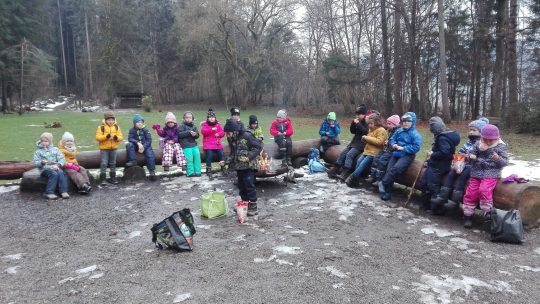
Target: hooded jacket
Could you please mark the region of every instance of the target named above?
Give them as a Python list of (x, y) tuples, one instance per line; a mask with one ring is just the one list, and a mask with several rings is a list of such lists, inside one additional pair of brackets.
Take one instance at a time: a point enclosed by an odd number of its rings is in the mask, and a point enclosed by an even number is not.
[(388, 132), (382, 127), (377, 127), (371, 131), (365, 136), (366, 146), (365, 144), (363, 155), (372, 156), (377, 156), (383, 149), (384, 145), (388, 138)]
[[(116, 121), (110, 126), (105, 122), (104, 118), (101, 125), (97, 127), (96, 134), (96, 139), (99, 143), (99, 150), (117, 150), (119, 142), (123, 141), (123, 136), (121, 130)], [(114, 140), (114, 136), (117, 136), (117, 140)], [(110, 135), (109, 139), (106, 135)]]
[[(178, 126), (178, 134), (179, 142), (182, 148), (189, 148), (196, 147), (197, 143), (196, 139), (200, 136), (197, 128), (193, 122), (189, 123), (184, 122)], [(197, 133), (195, 137), (194, 137), (190, 134), (191, 130)]]
[[(36, 149), (33, 157), (33, 161), (35, 165), (39, 170), (41, 172), (46, 171), (44, 170), (51, 169), (52, 164), (57, 164), (59, 167), (63, 167), (65, 164), (65, 158), (61, 151), (51, 143), (48, 148), (45, 148), (40, 140), (36, 142), (37, 151)], [(46, 164), (42, 164), (42, 160), (46, 160)]]
[(145, 127), (138, 129), (134, 127), (129, 130), (128, 141), (128, 142), (133, 144), (133, 145), (137, 146), (138, 142), (142, 144), (145, 150), (150, 149), (151, 147), (152, 142), (152, 138), (150, 133), (148, 129)]
[(428, 166), (437, 168), (442, 171), (449, 171), (451, 167), (452, 162), (456, 147), (458, 146), (460, 141), (460, 137), (459, 133), (455, 131), (448, 130), (444, 131), (435, 137), (432, 149), (432, 153), (428, 161)]
[(63, 140), (60, 140), (58, 144), (58, 147), (64, 156), (66, 164), (67, 163), (71, 163), (77, 165), (78, 165), (78, 162), (76, 158), (77, 150), (77, 148), (74, 149), (76, 150), (69, 152), (63, 145)]
[(365, 120), (365, 118), (357, 123), (354, 122), (354, 119), (351, 123), (350, 128), (350, 132), (354, 135), (351, 141), (348, 146), (350, 148), (355, 148), (361, 151), (364, 149), (364, 143), (363, 143), (361, 138), (369, 132), (369, 128)]
[(401, 157), (407, 154), (415, 155), (420, 149), (422, 145), (422, 138), (416, 129), (416, 124), (417, 120), (414, 112), (407, 112), (406, 114), (410, 115), (413, 119), (411, 127), (407, 129), (401, 127), (394, 133), (389, 142), (390, 147), (396, 144), (404, 148), (402, 151), (393, 151), (393, 157)]
[[(334, 121), (334, 126), (332, 127), (328, 119), (325, 119), (321, 124), (319, 132), (320, 136), (326, 136), (329, 138), (336, 138), (340, 135), (341, 129), (338, 121)], [(327, 136), (326, 132), (330, 133)]]
[[(508, 157), (507, 146), (501, 139), (493, 145), (489, 147), (486, 151), (482, 151), (479, 149), (479, 145), (482, 141), (478, 141), (471, 153), (477, 156), (476, 160), (471, 160), (471, 178), (501, 178), (502, 168), (508, 164)], [(494, 160), (492, 157), (493, 153), (497, 153), (500, 157), (499, 160)]]
[(275, 137), (275, 140), (278, 136), (278, 132), (285, 133), (285, 137), (289, 137), (293, 135), (293, 126), (291, 121), (289, 118), (285, 118), (281, 123), (277, 118), (272, 121), (269, 131), (271, 135)]
[[(203, 150), (220, 150), (224, 148), (221, 143), (221, 139), (223, 138), (225, 134), (219, 121), (216, 119), (214, 126), (210, 125), (207, 121), (202, 122), (201, 128), (201, 132), (203, 136)], [(212, 130), (215, 126), (216, 130)]]

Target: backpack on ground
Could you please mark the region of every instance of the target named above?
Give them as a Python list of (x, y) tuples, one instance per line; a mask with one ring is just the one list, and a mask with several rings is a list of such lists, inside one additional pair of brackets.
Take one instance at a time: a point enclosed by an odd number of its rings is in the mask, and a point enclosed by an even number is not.
[(308, 170), (309, 174), (317, 173), (326, 171), (326, 169), (324, 165), (320, 160), (320, 153), (318, 149), (313, 148), (312, 147), (308, 153)]
[(185, 209), (178, 211), (156, 224), (155, 223), (151, 229), (152, 235), (152, 241), (158, 249), (172, 249), (180, 251), (193, 251), (193, 236), (196, 232), (194, 225), (194, 220), (189, 208), (185, 208)]

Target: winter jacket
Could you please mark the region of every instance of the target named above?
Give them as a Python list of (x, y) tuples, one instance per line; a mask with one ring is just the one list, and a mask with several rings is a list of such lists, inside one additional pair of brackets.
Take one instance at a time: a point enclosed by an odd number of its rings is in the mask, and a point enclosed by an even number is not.
[(445, 172), (450, 170), (453, 157), (456, 148), (459, 144), (460, 140), (460, 136), (458, 132), (454, 131), (445, 131), (440, 134), (436, 136), (433, 145), (432, 149), (432, 153), (428, 161), (428, 166), (433, 167)]
[[(184, 122), (178, 126), (178, 134), (179, 142), (182, 148), (189, 148), (197, 146), (197, 142), (196, 140), (200, 135), (196, 126), (192, 123), (188, 124)], [(190, 131), (193, 131), (197, 133), (194, 137), (191, 135)]]
[[(42, 172), (48, 169), (51, 169), (52, 165), (56, 164), (60, 167), (63, 167), (65, 164), (65, 158), (61, 151), (51, 143), (49, 147), (45, 148), (39, 140), (36, 144), (37, 149), (34, 154), (33, 161), (36, 167)], [(42, 160), (46, 160), (46, 164), (42, 164)]]
[(281, 138), (283, 138), (283, 135), (278, 135), (278, 132), (283, 133), (285, 133), (284, 137), (289, 137), (293, 135), (293, 128), (291, 120), (287, 118), (280, 122), (277, 118), (272, 121), (272, 122), (269, 130), (271, 135), (274, 136), (274, 140), (277, 141)]
[(336, 138), (340, 135), (341, 129), (338, 121), (334, 121), (334, 123), (333, 128), (330, 124), (329, 120), (325, 119), (321, 124), (319, 132), (320, 136), (326, 136), (329, 138)]
[(129, 129), (128, 142), (133, 144), (133, 145), (137, 146), (138, 142), (142, 144), (145, 150), (151, 148), (152, 140), (151, 134), (150, 133), (148, 129), (144, 127), (140, 129), (134, 128)]
[(249, 132), (253, 134), (257, 139), (261, 141), (264, 140), (264, 137), (262, 133), (262, 129), (260, 126), (255, 129), (253, 129), (250, 127), (246, 130)]
[[(259, 155), (262, 150), (262, 143), (250, 132), (244, 130), (240, 131), (235, 131), (233, 137), (232, 135), (231, 140), (235, 149), (231, 154), (232, 159), (231, 163), (234, 164), (234, 169), (237, 170), (248, 170), (246, 169), (258, 170), (258, 165)], [(242, 158), (246, 156), (250, 161), (246, 161)]]
[(369, 132), (369, 129), (367, 124), (365, 120), (360, 121), (359, 123), (355, 123), (353, 119), (350, 126), (350, 132), (355, 135), (354, 136), (348, 146), (350, 148), (355, 148), (361, 151), (364, 149), (364, 143), (363, 143), (361, 138)]
[(475, 145), (479, 142), (480, 138), (480, 136), (469, 136), (467, 141), (458, 151), (459, 154), (466, 154), (468, 158), (468, 156), (473, 150)]
[(372, 130), (365, 136), (366, 146), (365, 144), (363, 155), (371, 156), (375, 157), (383, 150), (384, 145), (388, 138), (388, 133), (383, 127), (379, 127)]
[(77, 165), (78, 165), (78, 162), (76, 158), (77, 151), (76, 147), (75, 150), (71, 152), (69, 151), (64, 147), (63, 148), (62, 140), (60, 140), (58, 144), (58, 147), (64, 156), (65, 160), (65, 163), (71, 163)]
[(399, 128), (395, 128), (390, 131), (387, 130), (388, 136), (388, 138), (385, 145), (383, 150), (386, 151), (392, 151), (391, 145), (390, 144), (390, 140), (395, 133), (398, 129)]
[(395, 144), (404, 148), (402, 151), (393, 151), (393, 156), (398, 158), (403, 156), (407, 154), (411, 155), (415, 155), (420, 149), (422, 145), (422, 138), (416, 129), (416, 116), (414, 112), (407, 112), (413, 119), (412, 126), (407, 129), (401, 127), (394, 133), (389, 142), (389, 145), (392, 146)]
[[(104, 119), (102, 121), (102, 125), (98, 126), (96, 132), (96, 139), (99, 143), (99, 150), (117, 150), (119, 142), (123, 141), (123, 136), (121, 130), (116, 121), (114, 123), (112, 126), (107, 125)], [(115, 141), (114, 136), (118, 137)], [(110, 134), (109, 138), (106, 137)]]
[[(219, 121), (216, 120), (213, 126), (208, 123), (208, 121), (204, 121), (201, 126), (201, 132), (203, 136), (203, 150), (220, 150), (224, 148), (221, 143), (221, 139), (223, 138), (225, 134)], [(215, 126), (216, 130), (212, 130)]]
[[(505, 143), (500, 140), (496, 144), (490, 147), (485, 151), (480, 151), (479, 147), (480, 141), (475, 145), (473, 151), (470, 153), (477, 156), (476, 160), (471, 160), (471, 177), (476, 178), (500, 178), (501, 176), (502, 168), (508, 164), (508, 156), (507, 147)], [(492, 158), (493, 153), (497, 153), (501, 157), (497, 161)]]
[(166, 125), (162, 128), (164, 129), (159, 128), (158, 124), (156, 128), (154, 128), (159, 136), (163, 138), (165, 142), (171, 140), (175, 143), (179, 143), (178, 134), (178, 125), (176, 124), (171, 128), (170, 128)]

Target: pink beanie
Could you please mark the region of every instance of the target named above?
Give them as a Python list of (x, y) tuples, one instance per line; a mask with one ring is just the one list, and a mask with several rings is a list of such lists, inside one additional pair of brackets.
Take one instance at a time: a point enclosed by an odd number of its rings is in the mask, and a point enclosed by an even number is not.
[(387, 121), (387, 123), (391, 124), (397, 127), (398, 125), (399, 127), (400, 121), (400, 117), (397, 115), (393, 115), (389, 117), (388, 117), (386, 121)]
[(500, 137), (499, 129), (494, 125), (490, 124), (488, 124), (484, 126), (481, 131), (481, 137), (486, 139), (493, 140), (499, 139)]
[(172, 112), (168, 112), (166, 116), (165, 123), (172, 122), (177, 123), (176, 117), (175, 116)]

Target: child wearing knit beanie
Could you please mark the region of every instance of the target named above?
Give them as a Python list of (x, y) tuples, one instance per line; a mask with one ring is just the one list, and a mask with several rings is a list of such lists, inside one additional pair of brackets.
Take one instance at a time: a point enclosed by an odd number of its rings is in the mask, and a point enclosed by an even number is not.
[(69, 198), (67, 191), (67, 178), (62, 168), (65, 166), (65, 158), (61, 151), (53, 145), (53, 134), (46, 132), (40, 136), (40, 138), (36, 143), (37, 149), (34, 154), (33, 159), (34, 164), (39, 170), (42, 176), (46, 178), (47, 182), (44, 194), (44, 197), (48, 199), (57, 199), (58, 197), (56, 194), (57, 189), (63, 199)]
[(269, 130), (279, 148), (279, 156), (282, 160), (282, 166), (285, 167), (292, 166), (292, 141), (291, 137), (294, 132), (292, 123), (285, 109), (282, 109), (277, 112), (276, 118), (272, 122)]
[(65, 132), (62, 136), (58, 146), (60, 150), (64, 156), (66, 162), (64, 166), (65, 172), (70, 179), (76, 184), (79, 194), (89, 194), (91, 187), (89, 177), (87, 172), (84, 167), (80, 166), (76, 158), (77, 150), (74, 137), (70, 132)]
[(139, 114), (135, 114), (133, 118), (133, 127), (129, 131), (128, 142), (126, 145), (126, 150), (127, 158), (126, 167), (137, 165), (137, 153), (143, 154), (146, 161), (146, 165), (150, 174), (150, 180), (152, 181), (156, 180), (155, 169), (156, 168), (155, 161), (155, 155), (152, 148), (152, 138), (150, 133), (144, 123), (144, 118)]
[(493, 192), (496, 185), (501, 176), (502, 169), (508, 164), (508, 157), (507, 146), (500, 138), (499, 130), (495, 125), (487, 124), (481, 129), (481, 138), (470, 153), (468, 157), (471, 162), (471, 174), (463, 200), (463, 209), (465, 220), (464, 225), (467, 229), (472, 227), (472, 218), (477, 204), (479, 204), (485, 216), (489, 216), (490, 212), (493, 207)]
[(117, 184), (119, 183), (116, 177), (116, 161), (118, 144), (123, 141), (123, 135), (112, 111), (104, 112), (104, 119), (102, 120), (102, 124), (97, 127), (95, 139), (99, 142), (100, 156), (100, 174), (101, 186), (107, 186), (106, 175), (107, 166), (109, 169), (110, 179), (107, 181), (113, 184)]
[(223, 147), (221, 143), (221, 139), (225, 136), (223, 129), (220, 122), (216, 119), (216, 113), (210, 108), (207, 113), (207, 117), (206, 121), (202, 122), (201, 127), (201, 132), (203, 136), (203, 148), (205, 153), (206, 159), (206, 173), (209, 178), (212, 178), (211, 168), (212, 163), (215, 153), (223, 172), (225, 164), (223, 160)]
[(328, 148), (334, 145), (340, 145), (339, 136), (341, 129), (339, 123), (336, 119), (337, 119), (335, 112), (330, 112), (320, 125), (319, 135), (321, 136), (320, 143), (320, 152), (325, 153)]
[(164, 171), (168, 172), (173, 163), (176, 156), (176, 160), (177, 166), (181, 169), (185, 171), (186, 167), (186, 162), (183, 150), (179, 142), (178, 131), (178, 127), (177, 120), (175, 116), (172, 112), (167, 112), (165, 119), (165, 124), (162, 129), (159, 124), (153, 124), (152, 127), (161, 138), (160, 143), (160, 147), (163, 151), (162, 160), (162, 164)]

